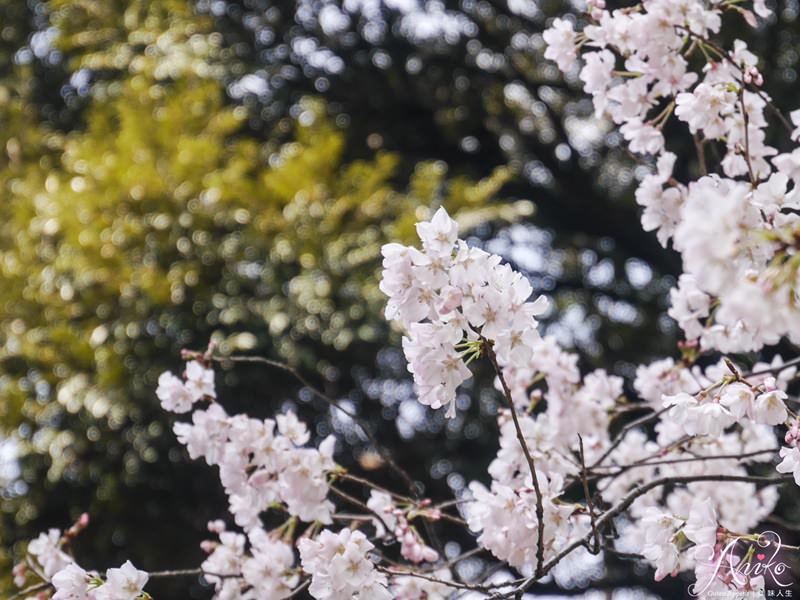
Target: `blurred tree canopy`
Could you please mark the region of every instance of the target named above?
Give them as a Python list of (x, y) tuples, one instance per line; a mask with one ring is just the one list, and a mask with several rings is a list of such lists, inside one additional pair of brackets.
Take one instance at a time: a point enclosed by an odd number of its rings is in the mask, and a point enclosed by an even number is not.
[[(0, 490), (0, 550), (6, 565), (19, 542), (48, 526), (62, 527), (86, 509), (95, 521), (75, 546), (98, 569), (128, 556), (145, 569), (196, 566), (205, 521), (224, 514), (225, 504), (212, 473), (180, 452), (153, 392), (159, 372), (178, 366), (180, 348), (202, 348), (213, 336), (223, 353), (256, 353), (289, 361), (357, 408), (428, 487), (446, 492), (482, 475), (495, 449), (495, 398), (488, 377), (478, 377), (458, 419), (448, 423), (415, 404), (394, 337), (382, 320), (382, 298), (376, 287), (381, 243), (414, 240), (413, 224), (443, 204), (479, 242), (506, 256), (556, 302), (547, 330), (581, 352), (585, 363), (629, 375), (637, 362), (672, 352), (677, 334), (663, 313), (676, 258), (641, 230), (630, 189), (641, 172), (603, 121), (595, 119), (575, 77), (564, 81), (543, 58), (542, 30), (549, 17), (573, 9), (570, 1), (438, 2), (211, 0), (0, 0)], [(335, 430), (354, 450), (340, 446), (341, 461), (356, 460), (369, 449), (353, 430), (306, 397), (283, 374), (238, 367), (223, 372), (225, 406), (265, 417), (289, 401), (316, 418), (319, 436)], [(797, 2), (791, 0), (755, 41), (762, 55), (778, 57), (764, 69), (783, 103), (796, 78)], [(164, 589), (165, 597), (205, 597), (202, 589), (183, 584)], [(679, 168), (694, 168), (684, 156)]]

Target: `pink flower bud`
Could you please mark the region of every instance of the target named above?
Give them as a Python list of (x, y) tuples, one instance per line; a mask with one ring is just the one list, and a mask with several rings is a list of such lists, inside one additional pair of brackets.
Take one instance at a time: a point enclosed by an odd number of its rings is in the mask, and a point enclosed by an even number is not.
[(425, 516), (430, 520), (434, 520), (433, 521), (441, 519), (442, 514), (440, 509), (432, 509), (425, 512)]
[(219, 520), (208, 521), (207, 527), (210, 532), (216, 533), (220, 533), (225, 531), (225, 525), (224, 521), (217, 519)]
[(424, 547), (422, 554), (423, 560), (429, 562), (435, 562), (439, 557), (438, 553), (430, 547)]
[(13, 566), (12, 573), (15, 585), (20, 588), (24, 586), (27, 576), (27, 566), (23, 563), (19, 563)]

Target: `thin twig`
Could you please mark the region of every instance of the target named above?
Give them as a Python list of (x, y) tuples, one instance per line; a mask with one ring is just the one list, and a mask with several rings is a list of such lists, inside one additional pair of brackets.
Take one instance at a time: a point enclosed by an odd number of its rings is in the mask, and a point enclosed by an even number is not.
[(741, 454), (730, 454), (703, 456), (695, 456), (683, 458), (669, 459), (655, 461), (645, 460), (624, 465), (602, 465), (594, 468), (597, 469), (608, 469), (619, 468), (619, 471), (613, 473), (599, 475), (603, 477), (610, 476), (616, 476), (629, 469), (639, 467), (664, 465), (706, 461), (711, 460), (740, 459), (739, 460), (764, 454), (773, 454), (777, 451), (774, 449), (765, 449)]
[(499, 588), (508, 587), (516, 582), (507, 582), (495, 584), (472, 584), (443, 579), (420, 573), (411, 571), (400, 571), (387, 568), (380, 565), (376, 565), (376, 569), (390, 575), (397, 576), (408, 576), (425, 580), (435, 583), (444, 585), (458, 589), (483, 592), (492, 592)]
[(540, 576), (544, 561), (544, 522), (543, 499), (539, 483), (534, 459), (529, 450), (517, 416), (512, 396), (502, 371), (497, 362), (496, 356), (488, 341), (484, 340), (484, 346), (487, 355), (501, 383), (512, 417), (518, 440), (529, 467), (531, 474), (532, 482), (536, 497), (536, 513), (538, 525), (537, 557), (536, 575)]
[(744, 88), (740, 88), (739, 95), (739, 100), (743, 117), (744, 135), (744, 159), (747, 166), (749, 178), (752, 186), (756, 186), (758, 182), (753, 169), (750, 154), (749, 125), (749, 118), (744, 99)]
[(776, 515), (771, 515), (767, 517), (766, 516), (765, 521), (770, 522), (779, 526), (789, 531), (796, 532), (800, 532), (800, 523), (793, 523)]
[(192, 569), (185, 569), (167, 570), (149, 573), (148, 574), (148, 578), (163, 578), (185, 576), (197, 576), (206, 574), (210, 576), (215, 576), (222, 577), (219, 575), (213, 575), (209, 573), (204, 573), (202, 569), (198, 568)]
[(289, 595), (284, 598), (288, 599), (293, 598), (297, 596), (301, 593), (310, 585), (311, 581), (310, 579), (306, 579), (306, 580), (296, 587)]
[(414, 504), (415, 500), (409, 497), (391, 491), (384, 487), (365, 478), (346, 472), (338, 472), (336, 475), (338, 479), (348, 480), (385, 493), (401, 501)]
[(591, 465), (590, 470), (595, 468), (603, 462), (619, 445), (623, 440), (626, 434), (630, 431), (638, 427), (649, 423), (656, 420), (671, 407), (664, 407), (658, 411), (644, 416), (637, 419), (624, 426), (614, 439), (608, 449)]
[(384, 516), (379, 514), (379, 513), (371, 508), (365, 503), (341, 490), (331, 485), (329, 489), (338, 496), (356, 506), (374, 515), (383, 525), (387, 532), (393, 532), (393, 528), (384, 520)]
[(596, 527), (594, 508), (588, 484), (586, 467), (585, 462), (584, 446), (582, 436), (578, 433), (579, 445), (579, 456), (581, 468), (581, 477), (584, 493), (591, 522), (591, 526), (594, 539), (594, 546), (589, 550), (593, 554), (598, 554), (600, 550), (600, 540), (599, 533)]
[(29, 595), (46, 589), (51, 586), (51, 583), (47, 581), (44, 581), (25, 588), (10, 596), (8, 600), (17, 600), (28, 597)]
[(798, 357), (779, 365), (766, 367), (757, 371), (753, 371), (742, 375), (743, 379), (744, 378), (768, 374), (778, 373), (785, 369), (800, 365), (800, 357)]

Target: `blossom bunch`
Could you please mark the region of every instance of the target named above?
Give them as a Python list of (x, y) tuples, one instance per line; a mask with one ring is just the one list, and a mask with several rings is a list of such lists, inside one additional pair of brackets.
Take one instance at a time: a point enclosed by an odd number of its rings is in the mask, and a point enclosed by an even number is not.
[(318, 449), (304, 446), (310, 437), (306, 427), (293, 413), (280, 414), (274, 419), (255, 419), (242, 415), (229, 416), (219, 404), (214, 404), (206, 410), (196, 410), (192, 416), (192, 423), (176, 423), (174, 429), (179, 441), (186, 446), (192, 458), (204, 457), (208, 464), (219, 466), (221, 481), (229, 499), (230, 510), (238, 525), (248, 530), (259, 525), (259, 514), (276, 504), (285, 507), (289, 514), (307, 522), (316, 521), (330, 524), (333, 505), (327, 498), (329, 489), (326, 476), (337, 468), (332, 458), (336, 439), (331, 436), (322, 441)]
[(447, 407), (446, 416), (455, 417), (457, 387), (471, 376), (464, 357), (476, 352), (476, 345), (484, 341), (492, 345), (499, 364), (505, 369), (525, 366), (532, 356), (534, 346), (539, 339), (537, 316), (543, 313), (547, 305), (545, 297), (529, 302), (533, 290), (529, 282), (498, 257), (458, 240), (458, 224), (440, 207), (430, 221), (418, 223), (417, 230), (423, 249), (392, 243), (382, 246), (383, 271), (379, 288), (388, 296), (386, 317), (401, 324), (405, 330), (403, 348), (417, 388), (419, 401), (434, 408)]
[(209, 369), (198, 360), (192, 360), (187, 363), (185, 369), (185, 379), (181, 379), (169, 371), (164, 372), (159, 376), (156, 394), (165, 410), (177, 413), (185, 413), (190, 411), (195, 403), (204, 399), (215, 399), (216, 395), (213, 370)]
[[(645, 176), (636, 192), (637, 202), (643, 207), (642, 224), (646, 230), (655, 230), (663, 245), (671, 241), (683, 257), (684, 273), (672, 295), (671, 313), (690, 340), (699, 340), (702, 348), (727, 352), (753, 351), (777, 342), (784, 334), (797, 343), (800, 320), (794, 289), (798, 274), (796, 254), (799, 150), (781, 154), (766, 142), (768, 94), (764, 93), (757, 59), (743, 40), (735, 40), (730, 49), (723, 49), (713, 38), (719, 32), (724, 11), (737, 11), (751, 24), (771, 13), (762, 1), (754, 2), (754, 13), (736, 3), (693, 0), (651, 0), (632, 7), (610, 11), (597, 4), (590, 5), (588, 24), (578, 33), (570, 20), (556, 19), (543, 37), (548, 44), (546, 56), (556, 61), (561, 69), (568, 72), (582, 58), (579, 76), (587, 93), (591, 94), (597, 114), (611, 116), (634, 152), (657, 157), (655, 173)], [(724, 145), (725, 154), (719, 164), (720, 171), (684, 184), (672, 177), (676, 156), (666, 149), (662, 131), (673, 116), (695, 137), (701, 171), (708, 171), (704, 149)], [(796, 142), (800, 112), (795, 112), (790, 138)], [(697, 68), (696, 55), (706, 57)]]
[[(304, 447), (311, 437), (307, 428), (292, 412), (277, 415), (275, 419), (254, 419), (244, 415), (229, 416), (219, 403), (212, 403), (206, 410), (198, 409), (192, 412), (192, 423), (179, 422), (174, 425), (174, 431), (180, 442), (186, 446), (191, 459), (204, 458), (208, 464), (219, 466), (220, 478), (229, 500), (230, 509), (238, 525), (248, 530), (258, 526), (260, 514), (275, 505), (284, 506), (289, 513), (305, 521), (331, 522), (330, 513), (333, 505), (328, 499), (328, 486), (327, 477), (336, 467), (333, 457), (335, 438), (331, 435), (321, 443), (318, 449)], [(166, 407), (175, 403), (164, 399), (163, 382), (168, 381), (172, 390), (173, 375), (167, 373), (159, 379), (159, 396)], [(205, 390), (214, 389), (213, 371), (201, 366)], [(187, 364), (187, 375), (192, 365), (199, 365), (196, 360)]]
[(209, 531), (216, 534), (218, 539), (204, 542), (202, 546), (209, 554), (201, 566), (205, 579), (215, 586), (216, 598), (237, 598), (241, 600), (279, 600), (290, 595), (299, 582), (299, 569), (295, 567), (295, 555), (293, 545), (282, 538), (282, 531), (268, 532), (261, 527), (254, 527), (245, 535), (232, 531), (227, 531), (224, 521), (211, 521), (208, 525)]
[(366, 506), (381, 518), (373, 520), (377, 535), (382, 536), (388, 534), (386, 527), (391, 528), (391, 533), (401, 544), (400, 555), (413, 564), (418, 564), (422, 562), (436, 562), (439, 557), (438, 552), (426, 544), (415, 528), (409, 522), (414, 513), (422, 513), (425, 518), (435, 520), (439, 515), (434, 511), (430, 511), (413, 507), (408, 510), (398, 507), (393, 500), (390, 494), (381, 490), (373, 489), (367, 502)]
[(537, 518), (536, 497), (534, 487), (514, 487), (494, 481), (489, 489), (475, 481), (469, 487), (473, 498), (467, 509), (467, 522), (472, 531), (479, 533), (478, 543), (499, 559), (524, 572), (531, 572), (537, 561), (539, 527), (543, 527), (545, 558), (553, 556), (564, 543), (587, 532), (588, 520), (569, 519), (576, 509), (575, 505), (561, 502), (558, 497), (563, 491), (562, 480), (555, 477), (549, 479), (539, 472), (539, 484), (544, 496), (544, 517), (542, 522)]
[(314, 539), (303, 538), (298, 545), (304, 570), (312, 575), (309, 591), (319, 600), (390, 600), (392, 597), (387, 587), (388, 581), (385, 575), (377, 571), (367, 555), (374, 547), (362, 532), (357, 530), (343, 529), (337, 533), (325, 529)]
[[(63, 533), (57, 529), (50, 529), (29, 542), (27, 552), (44, 575), (51, 582), (53, 590), (51, 600), (135, 600), (144, 598), (144, 588), (149, 578), (147, 573), (135, 568), (129, 560), (120, 567), (107, 569), (103, 578), (97, 572), (86, 572), (64, 549), (70, 539), (86, 525), (79, 521), (70, 531)], [(19, 587), (23, 587), (26, 576), (23, 569), (14, 569), (20, 579), (17, 583)]]
[[(727, 427), (747, 419), (754, 423), (774, 426), (785, 423), (790, 415), (785, 402), (787, 385), (797, 371), (793, 366), (779, 371), (777, 377), (770, 375), (764, 376), (742, 377), (736, 367), (732, 366), (736, 374), (724, 374), (729, 367), (724, 363), (710, 366), (702, 377), (695, 369), (695, 382), (718, 379), (700, 390), (695, 390), (696, 385), (689, 387), (690, 392), (684, 391), (673, 394), (663, 394), (663, 405), (669, 409), (669, 417), (689, 435), (711, 435), (718, 438)], [(776, 356), (772, 366), (779, 367), (782, 363), (780, 357)]]

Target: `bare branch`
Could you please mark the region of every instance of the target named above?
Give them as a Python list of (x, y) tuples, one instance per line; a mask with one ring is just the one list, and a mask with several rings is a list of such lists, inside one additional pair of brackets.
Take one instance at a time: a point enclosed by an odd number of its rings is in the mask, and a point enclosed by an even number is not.
[[(636, 462), (624, 465), (607, 465), (595, 467), (595, 469), (609, 469), (618, 468), (619, 472), (609, 473), (608, 476), (616, 476), (629, 469), (639, 467), (664, 465), (717, 460), (740, 460), (765, 454), (773, 454), (777, 451), (774, 449), (766, 449), (740, 454), (728, 454), (704, 456), (694, 456), (682, 458), (669, 459), (652, 461), (648, 459), (644, 459), (640, 462)], [(605, 474), (600, 474), (601, 477), (605, 477)]]
[(499, 588), (508, 587), (517, 583), (514, 581), (492, 584), (472, 584), (446, 580), (417, 572), (393, 570), (377, 564), (376, 568), (384, 573), (395, 576), (409, 576), (463, 590), (486, 592), (491, 592)]
[(8, 600), (19, 600), (37, 592), (45, 590), (51, 586), (51, 583), (47, 581), (44, 581), (25, 588), (10, 596)]
[(647, 424), (656, 420), (671, 407), (665, 407), (657, 411), (639, 418), (631, 422), (624, 426), (614, 439), (612, 443), (606, 451), (591, 465), (590, 470), (595, 468), (603, 462), (619, 445), (623, 440), (626, 434), (630, 431), (640, 426)]
[(744, 378), (756, 376), (761, 375), (778, 373), (783, 370), (796, 366), (800, 365), (800, 357), (798, 357), (780, 365), (772, 366), (768, 367), (742, 375)]

